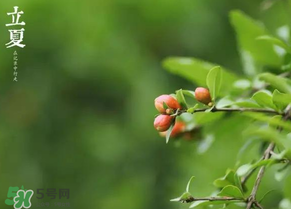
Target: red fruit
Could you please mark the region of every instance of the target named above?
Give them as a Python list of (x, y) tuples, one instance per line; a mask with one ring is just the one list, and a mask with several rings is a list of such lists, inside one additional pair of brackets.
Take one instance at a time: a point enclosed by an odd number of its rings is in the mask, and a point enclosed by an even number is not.
[(154, 125), (155, 129), (159, 131), (160, 132), (162, 132), (168, 130), (172, 123), (173, 119), (173, 117), (169, 115), (160, 115), (156, 117), (154, 121)]
[(174, 137), (185, 131), (186, 125), (185, 123), (181, 121), (177, 121), (175, 124), (171, 133), (171, 137)]
[(196, 88), (195, 92), (195, 96), (196, 100), (206, 105), (207, 105), (212, 101), (209, 90), (205, 88), (201, 87), (197, 87), (199, 88)]
[[(174, 126), (172, 131), (170, 137), (175, 137), (184, 132), (185, 131), (186, 125), (185, 123), (181, 121), (177, 121)], [(166, 135), (166, 132), (162, 132), (159, 134), (163, 137), (167, 136)]]
[(177, 100), (176, 99), (169, 95), (162, 95), (158, 97), (155, 100), (155, 106), (157, 110), (161, 113), (166, 113), (166, 108), (165, 110), (163, 102), (164, 103), (168, 106), (168, 108), (176, 110), (177, 109), (181, 109), (181, 107)]

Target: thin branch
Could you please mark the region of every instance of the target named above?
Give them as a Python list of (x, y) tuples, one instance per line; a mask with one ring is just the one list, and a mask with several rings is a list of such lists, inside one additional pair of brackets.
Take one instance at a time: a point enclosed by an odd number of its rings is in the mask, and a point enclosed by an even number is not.
[[(252, 209), (250, 208), (254, 205), (258, 206), (256, 199), (257, 192), (263, 177), (266, 169), (266, 166), (264, 166), (260, 168), (260, 169), (256, 179), (255, 184), (249, 197), (248, 200), (247, 208), (245, 209)], [(263, 159), (263, 160), (270, 159), (271, 157), (275, 147), (275, 143), (273, 142), (271, 143), (270, 143), (264, 154)], [(291, 106), (289, 105), (286, 109), (284, 115), (283, 120), (287, 120), (290, 116)], [(280, 132), (282, 131), (282, 127), (277, 127), (278, 131)], [(262, 208), (262, 207), (263, 206), (259, 207)]]
[[(258, 112), (269, 113), (276, 114), (280, 115), (280, 113), (274, 110), (269, 109), (257, 108), (218, 108), (214, 107), (209, 111), (212, 112)], [(210, 109), (208, 108), (205, 108), (201, 109), (197, 109), (192, 112), (192, 114), (195, 113), (200, 112), (204, 112)], [(177, 111), (176, 115), (179, 115), (188, 111), (184, 110), (180, 110), (178, 111)]]
[(186, 200), (184, 201), (188, 203), (198, 201), (246, 201), (242, 198), (226, 197), (226, 196), (224, 197), (204, 197), (198, 198), (190, 197)]

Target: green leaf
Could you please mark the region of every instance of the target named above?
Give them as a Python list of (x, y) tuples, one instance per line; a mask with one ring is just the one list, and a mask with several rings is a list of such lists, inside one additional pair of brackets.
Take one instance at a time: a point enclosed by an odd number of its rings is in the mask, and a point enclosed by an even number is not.
[(214, 141), (214, 136), (212, 134), (208, 134), (204, 139), (200, 141), (197, 147), (197, 153), (199, 154), (203, 154), (210, 148)]
[(271, 193), (272, 192), (277, 191), (273, 189), (274, 190), (271, 190), (265, 193), (261, 199), (260, 198), (259, 203), (261, 203), (267, 195)]
[(219, 93), (219, 91), (221, 87), (222, 78), (221, 67), (219, 66), (217, 66), (213, 68), (209, 71), (206, 81), (213, 101), (215, 101), (216, 98)]
[(287, 105), (291, 103), (291, 95), (289, 94), (281, 93), (276, 89), (273, 93), (273, 102), (280, 110), (284, 110)]
[(252, 97), (252, 99), (258, 103), (261, 107), (265, 107), (269, 108), (276, 109), (276, 108), (273, 103), (273, 100), (272, 95), (268, 94), (266, 91), (259, 91), (255, 93)]
[(237, 156), (237, 161), (240, 161), (243, 157), (245, 155), (247, 156), (246, 152), (252, 147), (253, 147), (254, 144), (260, 142), (259, 140), (249, 139), (240, 149)]
[[(277, 145), (282, 147), (288, 151), (289, 148), (290, 150), (291, 145), (291, 141), (285, 134), (279, 133), (276, 129), (269, 126), (270, 127), (266, 127), (262, 128), (254, 126), (245, 131), (245, 133), (244, 133), (247, 137), (251, 136), (258, 137), (263, 140), (271, 142), (275, 142)], [(288, 152), (285, 154), (288, 156), (291, 154)]]
[[(265, 65), (278, 66), (281, 64), (281, 60), (279, 56), (275, 51), (272, 44), (264, 41), (257, 41), (256, 38), (261, 36), (268, 35), (268, 33), (262, 25), (261, 23), (255, 21), (251, 18), (246, 15), (242, 12), (237, 10), (231, 12), (230, 15), (231, 22), (235, 30), (242, 55), (245, 52), (249, 53), (254, 60), (258, 63)], [(250, 72), (247, 65), (243, 67), (248, 75), (254, 75), (258, 72)]]
[(220, 188), (230, 185), (237, 186), (241, 191), (242, 189), (242, 187), (241, 182), (237, 174), (232, 170), (228, 170), (225, 176), (221, 178), (217, 179), (213, 182), (214, 186), (215, 186), (219, 188)]
[(216, 106), (217, 108), (221, 108), (225, 107), (230, 106), (235, 103), (233, 102), (235, 101), (230, 100), (229, 97), (225, 97), (221, 99), (217, 102)]
[(278, 172), (277, 170), (275, 174), (275, 178), (277, 181), (281, 181), (289, 175), (291, 170), (290, 167), (290, 165), (285, 166), (287, 165), (285, 165), (284, 169), (280, 169)]
[(230, 204), (233, 203), (242, 202), (237, 200), (233, 201), (226, 201), (228, 200), (222, 201), (206, 201), (202, 200), (204, 201), (195, 201), (195, 202), (191, 204), (189, 208), (194, 208), (200, 206), (216, 205)]
[(280, 47), (284, 49), (285, 49), (285, 51), (290, 53), (290, 49), (288, 45), (281, 40), (277, 38), (267, 35), (262, 36), (258, 37), (257, 36), (257, 40), (260, 40), (268, 42), (272, 44)]
[(172, 134), (173, 126), (174, 128), (176, 117), (168, 130), (167, 129), (166, 138), (166, 143), (168, 143), (170, 138), (171, 132)]
[(259, 79), (260, 79), (268, 83), (275, 88), (276, 88), (280, 91), (286, 93), (291, 93), (291, 88), (289, 84), (288, 85), (288, 80), (285, 78), (278, 76), (275, 75), (270, 73), (263, 73), (259, 75)]
[(229, 185), (225, 187), (219, 192), (218, 196), (225, 196), (229, 197), (242, 198), (243, 200), (244, 196), (239, 188), (235, 186)]
[(176, 92), (176, 96), (177, 100), (182, 107), (184, 109), (188, 109), (187, 104), (185, 98), (183, 94), (183, 90), (181, 89), (177, 91)]
[(200, 106), (197, 104), (195, 104), (195, 106), (188, 109), (187, 112), (190, 113), (194, 113), (194, 111)]
[(196, 176), (192, 176), (188, 182), (186, 188), (186, 192), (189, 192), (190, 185), (192, 181), (195, 177)]
[(188, 192), (184, 192), (180, 197), (172, 199), (169, 201), (175, 202), (186, 201), (192, 197), (192, 195)]
[(252, 101), (248, 100), (240, 100), (233, 103), (233, 105), (235, 105), (239, 107), (243, 107), (254, 108), (259, 108), (260, 106), (256, 103)]
[[(179, 57), (169, 57), (163, 61), (163, 67), (168, 71), (173, 74), (180, 76), (200, 86), (206, 86), (206, 78), (209, 71), (211, 69), (217, 65), (212, 63), (211, 63), (200, 60), (195, 58)], [(224, 81), (222, 85), (222, 89), (227, 90), (227, 89), (231, 89), (233, 83), (237, 80), (237, 76), (223, 68), (222, 67), (222, 72)]]
[(222, 118), (225, 113), (223, 112), (216, 112), (215, 114), (211, 112), (202, 112), (195, 114), (194, 119), (195, 123), (199, 125), (202, 125), (217, 121), (218, 120)]
[(182, 93), (185, 95), (191, 97), (189, 98), (194, 98), (195, 100), (195, 92), (194, 91), (186, 90), (182, 90)]
[(253, 165), (251, 164), (246, 164), (241, 166), (240, 166), (237, 171), (238, 176), (243, 176), (250, 172), (253, 168)]
[(289, 131), (291, 131), (291, 124), (288, 122), (284, 121), (277, 117), (273, 117), (267, 116), (263, 114), (259, 113), (253, 113), (255, 112), (249, 113), (250, 112), (245, 112), (242, 114), (248, 117), (252, 118), (256, 120), (268, 123), (273, 126), (280, 126)]
[(277, 161), (274, 159), (265, 159), (267, 160), (262, 160), (257, 162), (253, 164), (246, 164), (239, 167), (237, 171), (237, 175), (239, 176), (243, 176), (250, 172), (252, 170), (262, 166), (269, 166), (275, 163)]

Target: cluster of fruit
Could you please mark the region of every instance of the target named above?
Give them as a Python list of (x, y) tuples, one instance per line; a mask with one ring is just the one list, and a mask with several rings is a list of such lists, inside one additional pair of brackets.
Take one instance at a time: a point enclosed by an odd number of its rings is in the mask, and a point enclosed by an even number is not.
[[(157, 110), (158, 110), (160, 114), (155, 118), (154, 122), (154, 126), (157, 131), (159, 131), (161, 136), (165, 136), (167, 131), (170, 127), (173, 124), (173, 128), (171, 132), (171, 137), (176, 137), (186, 132), (186, 126), (185, 122), (181, 121), (177, 121), (175, 120), (177, 116), (177, 111), (182, 110), (182, 108), (178, 101), (173, 97), (170, 95), (161, 95), (155, 99), (155, 106)], [(206, 105), (211, 106), (212, 106), (212, 100), (208, 89), (202, 87), (198, 87), (195, 91), (195, 96), (196, 100)]]

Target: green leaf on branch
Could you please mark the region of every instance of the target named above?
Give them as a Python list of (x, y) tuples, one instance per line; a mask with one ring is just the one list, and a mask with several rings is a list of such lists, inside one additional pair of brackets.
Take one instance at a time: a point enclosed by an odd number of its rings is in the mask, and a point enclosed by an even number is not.
[(240, 100), (233, 103), (233, 105), (235, 105), (239, 107), (255, 108), (259, 108), (260, 106), (256, 103), (249, 100)]
[[(265, 65), (280, 66), (281, 62), (281, 59), (274, 49), (273, 44), (265, 41), (257, 41), (256, 38), (265, 35), (269, 35), (265, 28), (263, 27), (261, 23), (254, 20), (242, 12), (237, 10), (231, 12), (230, 15), (231, 22), (235, 30), (242, 55), (243, 57), (243, 51), (251, 55), (255, 62)], [(254, 75), (258, 72), (250, 71), (247, 65), (245, 65), (244, 68), (245, 72), (249, 75)]]
[(195, 100), (195, 92), (194, 91), (186, 90), (182, 90), (182, 93), (185, 95), (191, 97), (189, 98), (194, 98)]
[(221, 99), (217, 102), (216, 106), (217, 108), (221, 108), (233, 105), (234, 103), (234, 101), (230, 100), (229, 97), (225, 97)]
[(273, 100), (272, 95), (267, 93), (268, 92), (261, 90), (263, 91), (259, 91), (255, 93), (252, 97), (252, 99), (258, 103), (261, 107), (265, 107), (273, 109), (276, 109), (275, 105), (273, 104)]
[(238, 176), (243, 176), (250, 172), (253, 168), (252, 164), (247, 164), (240, 166), (237, 171)]
[(265, 193), (262, 198), (257, 202), (261, 203), (263, 201), (266, 196), (275, 191), (277, 190), (272, 189), (274, 190), (271, 190)]
[[(163, 67), (168, 71), (173, 74), (180, 76), (192, 82), (193, 82), (199, 86), (206, 86), (206, 80), (209, 70), (218, 65), (211, 63), (196, 58), (180, 57), (168, 57), (170, 58), (166, 58), (163, 62)], [(223, 68), (222, 67), (222, 72), (224, 81), (222, 85), (222, 89), (226, 90), (231, 89), (233, 83), (237, 80), (237, 76)]]
[(176, 118), (175, 118), (170, 127), (167, 131), (166, 134), (166, 143), (168, 143), (172, 132), (174, 127)]
[(257, 40), (261, 41), (265, 41), (277, 46), (278, 46), (284, 49), (285, 51), (290, 53), (290, 47), (285, 43), (281, 40), (277, 38), (267, 35), (265, 35), (263, 36), (257, 37)]
[(243, 199), (244, 197), (243, 193), (241, 191), (238, 187), (230, 185), (229, 185), (225, 187), (219, 192), (218, 196), (225, 196), (230, 197), (241, 198)]
[(192, 181), (195, 177), (196, 176), (192, 176), (188, 182), (186, 188), (186, 192), (189, 192), (190, 185)]
[(287, 105), (291, 103), (291, 95), (289, 94), (282, 93), (280, 92), (276, 89), (273, 93), (273, 103), (281, 110), (283, 110)]
[(182, 201), (186, 201), (192, 197), (191, 193), (189, 192), (190, 186), (190, 185), (192, 181), (195, 177), (193, 175), (188, 182), (186, 188), (186, 190), (180, 197), (169, 200), (171, 201), (175, 201), (177, 202)]
[(188, 108), (187, 105), (185, 98), (183, 94), (183, 90), (181, 89), (177, 91), (176, 92), (176, 96), (177, 100), (182, 107), (183, 109), (187, 109)]
[(188, 109), (187, 112), (193, 114), (191, 113), (195, 113), (194, 112), (199, 106), (199, 104), (196, 104), (195, 106)]
[(219, 188), (220, 188), (230, 185), (237, 186), (241, 191), (242, 189), (242, 187), (241, 182), (237, 174), (232, 170), (228, 170), (225, 176), (221, 178), (217, 179), (213, 182), (214, 186), (215, 186)]
[(217, 67), (212, 68), (209, 72), (207, 76), (206, 82), (210, 92), (211, 97), (214, 102), (219, 93), (220, 87), (221, 89), (222, 78), (221, 67), (219, 66), (215, 66)]
[(267, 116), (261, 113), (257, 113), (251, 112), (253, 113), (246, 112), (242, 114), (248, 117), (252, 118), (256, 120), (268, 123), (272, 126), (280, 126), (289, 131), (291, 131), (291, 124), (288, 122), (281, 120), (281, 117), (276, 117), (278, 116), (273, 117)]
[(238, 200), (234, 200), (230, 201), (229, 200), (213, 201), (203, 200), (201, 201), (195, 201), (195, 202), (191, 204), (189, 208), (194, 208), (199, 206), (203, 206), (218, 205), (228, 204), (242, 202)]
[(267, 160), (262, 160), (257, 162), (253, 164), (246, 164), (239, 167), (237, 171), (238, 176), (244, 176), (252, 170), (262, 166), (269, 166), (275, 163), (277, 161), (274, 159), (265, 159)]
[(285, 78), (278, 76), (275, 75), (270, 73), (263, 73), (259, 75), (259, 79), (260, 79), (268, 83), (275, 88), (282, 92), (287, 93), (291, 93), (291, 87), (288, 83), (288, 80)]

